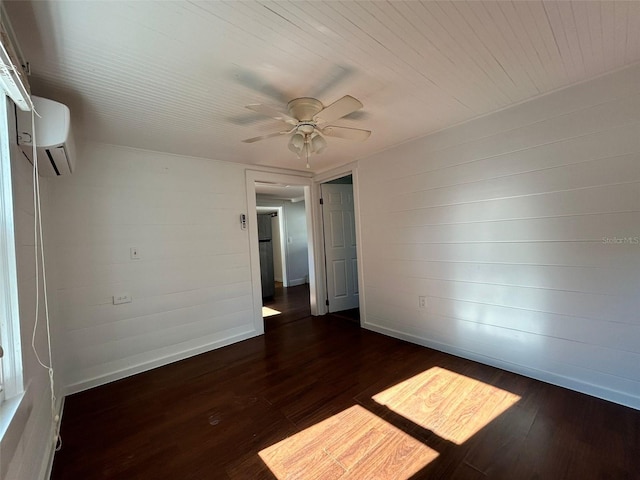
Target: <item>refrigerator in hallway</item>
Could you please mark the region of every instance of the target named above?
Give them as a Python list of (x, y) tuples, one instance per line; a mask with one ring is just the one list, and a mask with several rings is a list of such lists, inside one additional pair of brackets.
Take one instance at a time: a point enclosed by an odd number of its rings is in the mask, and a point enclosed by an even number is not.
[(257, 214), (259, 249), (260, 265), (262, 289), (262, 298), (270, 298), (274, 296), (275, 290), (273, 254), (271, 219), (271, 214)]

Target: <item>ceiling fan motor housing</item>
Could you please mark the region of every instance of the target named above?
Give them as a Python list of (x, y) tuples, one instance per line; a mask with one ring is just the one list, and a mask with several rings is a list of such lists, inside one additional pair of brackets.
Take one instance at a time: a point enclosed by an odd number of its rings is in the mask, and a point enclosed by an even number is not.
[(307, 97), (303, 97), (292, 100), (287, 104), (288, 110), (290, 116), (302, 122), (313, 122), (313, 117), (323, 110), (324, 106), (319, 100)]

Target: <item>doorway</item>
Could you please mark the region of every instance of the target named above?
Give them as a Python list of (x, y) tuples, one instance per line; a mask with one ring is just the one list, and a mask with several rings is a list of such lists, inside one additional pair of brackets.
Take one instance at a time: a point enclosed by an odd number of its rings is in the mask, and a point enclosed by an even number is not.
[(310, 316), (308, 241), (305, 213), (304, 187), (258, 183), (256, 185), (257, 221), (258, 229), (263, 308), (263, 316), (266, 330)]
[[(297, 288), (295, 298), (300, 299), (300, 292), (304, 291), (307, 315), (316, 315), (318, 311), (316, 300), (315, 264), (313, 227), (311, 207), (311, 178), (307, 177), (256, 171), (247, 171), (246, 178), (249, 234), (252, 280), (254, 325), (258, 334), (264, 333), (265, 323), (262, 313), (263, 302), (262, 281), (260, 263), (260, 247), (257, 217), (259, 208), (282, 207), (282, 219), (285, 225), (281, 234), (281, 244), (285, 246), (280, 252), (285, 260), (281, 288)], [(292, 192), (288, 198), (265, 200), (264, 195), (265, 191), (274, 191), (279, 190)], [(296, 213), (288, 219), (287, 211)], [(263, 196), (257, 196), (262, 190)], [(290, 220), (290, 229), (286, 224)], [(279, 295), (277, 290), (273, 296)], [(305, 253), (301, 254), (302, 249)]]
[(343, 317), (348, 320), (360, 323), (358, 274), (358, 263), (353, 184), (353, 176), (349, 174), (320, 184), (322, 229), (324, 241), (325, 285), (328, 311), (335, 316)]
[[(265, 279), (270, 283), (274, 283), (288, 286), (287, 269), (287, 257), (284, 215), (284, 207), (281, 205), (262, 205), (265, 203), (280, 203), (278, 202), (266, 202), (261, 200), (259, 192), (257, 193), (256, 200), (257, 223), (258, 227), (258, 236), (260, 255), (260, 263), (263, 297), (273, 296), (268, 294), (273, 285), (265, 285)], [(272, 275), (268, 273), (263, 270), (272, 271)]]

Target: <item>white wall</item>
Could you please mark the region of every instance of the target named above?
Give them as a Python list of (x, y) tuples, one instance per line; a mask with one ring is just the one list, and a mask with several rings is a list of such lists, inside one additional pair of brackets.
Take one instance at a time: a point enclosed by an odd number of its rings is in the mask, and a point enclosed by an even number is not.
[[(31, 346), (33, 328), (35, 320), (35, 291), (34, 217), (32, 179), (32, 167), (12, 140), (11, 153), (11, 163), (13, 184), (17, 274), (23, 365), (24, 397), (8, 430), (2, 439), (0, 455), (0, 478), (20, 480), (45, 478), (53, 457), (53, 438), (57, 428), (52, 419), (48, 371), (38, 364)], [(65, 378), (56, 353), (58, 327), (55, 314), (56, 307), (55, 288), (55, 273), (52, 262), (53, 254), (50, 248), (46, 248), (49, 300), (51, 308), (52, 345), (54, 349), (53, 361), (56, 368), (57, 396), (56, 412), (60, 411), (62, 395), (61, 388)], [(48, 363), (48, 355), (44, 306), (41, 302), (38, 328), (35, 345), (42, 360)], [(41, 178), (41, 197), (45, 243), (50, 238), (48, 221), (50, 210), (48, 187), (49, 183), (46, 178)], [(41, 300), (42, 296), (42, 276), (40, 276)], [(12, 131), (9, 139), (16, 139)]]
[(282, 219), (277, 216), (272, 218), (272, 242), (273, 252), (274, 274), (274, 280), (278, 282), (283, 282), (282, 250), (282, 241), (280, 233), (280, 222)]
[[(208, 160), (99, 144), (87, 144), (80, 155), (77, 172), (52, 184), (58, 278), (59, 317), (64, 330), (69, 392), (81, 390), (255, 335), (252, 313), (252, 294), (247, 231), (240, 228), (239, 214), (246, 211), (244, 166)], [(112, 305), (112, 296), (126, 293), (132, 296), (132, 303)], [(141, 260), (130, 259), (130, 247), (139, 248)]]
[(270, 198), (259, 195), (256, 197), (258, 206), (282, 206), (284, 210), (284, 232), (285, 238), (281, 239), (285, 243), (286, 263), (288, 286), (292, 286), (301, 285), (308, 282), (309, 269), (308, 262), (308, 239), (306, 222), (305, 205), (305, 201), (294, 202), (270, 199)]
[[(636, 66), (396, 147), (358, 162), (366, 320), (365, 327), (640, 408), (640, 136), (640, 66)], [(603, 237), (632, 237), (632, 244), (605, 244)], [(418, 295), (427, 295), (427, 309), (418, 308)]]
[(285, 206), (287, 254), (287, 264), (288, 286), (301, 285), (307, 282), (309, 273), (308, 258), (308, 239), (306, 222), (305, 205), (304, 201), (290, 202)]

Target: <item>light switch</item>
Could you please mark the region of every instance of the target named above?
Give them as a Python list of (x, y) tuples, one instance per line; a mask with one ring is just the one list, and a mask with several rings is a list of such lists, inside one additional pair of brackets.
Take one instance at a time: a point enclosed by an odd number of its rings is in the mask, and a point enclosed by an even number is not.
[(139, 249), (136, 247), (131, 247), (130, 250), (130, 258), (133, 259), (141, 259)]

